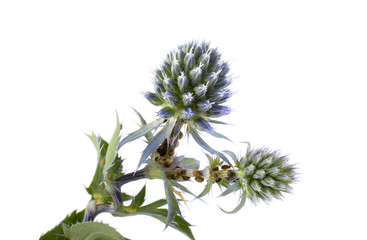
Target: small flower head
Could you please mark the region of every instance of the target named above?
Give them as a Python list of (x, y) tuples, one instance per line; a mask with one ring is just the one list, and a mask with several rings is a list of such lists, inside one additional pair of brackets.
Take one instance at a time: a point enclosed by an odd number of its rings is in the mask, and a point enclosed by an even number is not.
[(258, 202), (260, 199), (269, 202), (273, 198), (282, 198), (282, 192), (290, 192), (292, 188), (290, 185), (296, 181), (296, 174), (294, 166), (289, 164), (286, 156), (281, 156), (278, 152), (263, 148), (260, 149), (248, 150), (245, 156), (235, 161), (238, 169), (236, 172), (236, 178), (238, 179), (238, 183), (244, 191), (244, 195), (254, 203)]
[(167, 107), (171, 114), (180, 118), (188, 122), (193, 122), (197, 119), (204, 119), (208, 121), (212, 118), (219, 117), (230, 113), (230, 108), (223, 105), (231, 96), (231, 92), (228, 88), (230, 81), (228, 64), (221, 60), (221, 55), (216, 48), (211, 48), (207, 42), (192, 42), (179, 46), (176, 50), (169, 53), (160, 68), (156, 70), (154, 79), (155, 93), (147, 93), (143, 95), (153, 104), (162, 108), (159, 115), (161, 117), (167, 116)]

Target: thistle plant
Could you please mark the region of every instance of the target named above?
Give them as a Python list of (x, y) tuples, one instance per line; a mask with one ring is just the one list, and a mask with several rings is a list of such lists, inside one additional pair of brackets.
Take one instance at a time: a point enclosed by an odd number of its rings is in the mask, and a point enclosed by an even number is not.
[[(230, 99), (232, 93), (230, 89), (231, 77), (228, 63), (222, 60), (218, 49), (212, 48), (208, 42), (189, 42), (168, 53), (162, 64), (154, 73), (154, 92), (144, 92), (144, 96), (149, 102), (158, 107), (156, 119), (148, 124), (139, 112), (134, 109), (140, 120), (141, 127), (121, 138), (122, 126), (118, 117), (113, 135), (109, 142), (94, 133), (88, 135), (97, 152), (97, 167), (93, 178), (86, 192), (92, 196), (85, 209), (79, 212), (74, 211), (53, 229), (39, 239), (127, 239), (107, 224), (94, 221), (100, 213), (107, 212), (117, 217), (144, 215), (154, 217), (165, 224), (165, 228), (171, 227), (181, 232), (191, 239), (195, 239), (188, 223), (182, 216), (179, 201), (185, 201), (184, 194), (199, 199), (208, 194), (213, 186), (218, 185), (222, 191), (221, 197), (227, 196), (234, 192), (240, 192), (240, 203), (232, 210), (222, 210), (226, 213), (236, 213), (244, 206), (247, 200), (255, 204), (260, 201), (269, 202), (274, 198), (279, 199), (292, 190), (291, 185), (298, 179), (294, 164), (288, 163), (288, 157), (264, 147), (254, 149), (248, 144), (244, 155), (237, 155), (230, 150), (220, 151), (209, 145), (203, 138), (203, 133), (219, 138), (230, 140), (222, 134), (215, 131), (213, 125), (218, 124), (225, 124), (215, 119), (231, 113), (231, 109), (224, 104)], [(146, 186), (143, 187), (137, 195), (132, 196), (124, 191), (124, 185), (143, 179), (161, 179), (165, 190), (165, 197), (144, 205), (145, 200)], [(177, 155), (176, 150), (184, 136), (191, 138), (206, 152), (206, 160), (199, 160), (187, 155)], [(128, 150), (123, 146), (140, 138), (145, 138), (146, 144), (139, 159), (122, 159), (123, 153)], [(184, 184), (190, 180), (205, 185), (201, 193), (193, 194)], [(131, 172), (126, 172), (124, 161), (136, 161), (136, 169)], [(207, 167), (200, 168), (200, 162), (207, 162)]]

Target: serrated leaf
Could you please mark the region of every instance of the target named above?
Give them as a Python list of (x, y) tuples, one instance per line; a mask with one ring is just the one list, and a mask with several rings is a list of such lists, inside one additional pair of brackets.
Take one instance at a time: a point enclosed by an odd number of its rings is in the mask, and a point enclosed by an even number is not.
[(118, 240), (122, 240), (126, 239), (119, 233), (115, 229), (108, 225), (100, 222), (82, 222), (84, 223), (79, 223), (72, 226), (62, 225), (64, 232), (65, 237), (66, 237), (71, 240), (95, 240), (99, 239)]
[(118, 148), (119, 149), (124, 145), (127, 143), (137, 139), (145, 135), (158, 128), (164, 121), (164, 119), (159, 119), (143, 126), (137, 130), (131, 133), (127, 136), (119, 143)]
[(215, 150), (211, 147), (201, 138), (199, 134), (195, 129), (191, 128), (190, 131), (190, 133), (194, 139), (198, 144), (200, 146), (207, 151), (213, 154), (216, 154), (223, 160), (228, 164), (231, 166), (233, 165), (229, 162), (229, 161), (225, 156), (225, 155), (220, 152), (219, 152)]
[(51, 230), (46, 233), (40, 237), (40, 240), (65, 240), (68, 239), (64, 237), (63, 234), (62, 224), (66, 224), (66, 225), (70, 226), (79, 222), (82, 222), (84, 216), (85, 210), (78, 212), (76, 210), (69, 214), (63, 221), (62, 219), (61, 223), (56, 226)]
[(181, 214), (177, 199), (176, 198), (173, 193), (171, 181), (167, 179), (164, 180), (165, 193), (167, 201), (168, 208), (168, 212), (166, 222), (165, 228), (167, 228), (171, 223), (175, 217), (177, 215), (181, 215)]
[(116, 112), (116, 125), (115, 130), (108, 146), (106, 154), (105, 162), (103, 170), (106, 178), (107, 171), (111, 166), (117, 154), (117, 148), (119, 143), (120, 137), (120, 122), (118, 116)]
[(92, 135), (87, 135), (91, 140), (97, 151), (98, 156), (97, 161), (97, 165), (95, 173), (91, 182), (88, 188), (86, 188), (87, 192), (93, 197), (91, 198), (96, 200), (98, 204), (103, 203), (108, 203), (112, 201), (111, 195), (110, 194), (102, 183), (104, 180), (103, 165), (105, 161), (105, 156), (107, 151), (108, 145), (108, 143), (99, 136), (96, 136), (93, 132)]
[[(143, 126), (147, 125), (147, 123), (140, 113), (134, 108), (132, 106), (132, 108), (134, 111), (138, 116), (140, 120), (141, 124), (141, 126)], [(149, 132), (144, 135), (147, 140), (147, 142), (149, 142), (153, 136), (152, 132)]]
[(176, 120), (176, 118), (170, 118), (162, 129), (153, 137), (144, 150), (138, 163), (137, 170), (146, 160), (162, 143), (165, 139), (169, 139), (171, 133), (174, 127)]

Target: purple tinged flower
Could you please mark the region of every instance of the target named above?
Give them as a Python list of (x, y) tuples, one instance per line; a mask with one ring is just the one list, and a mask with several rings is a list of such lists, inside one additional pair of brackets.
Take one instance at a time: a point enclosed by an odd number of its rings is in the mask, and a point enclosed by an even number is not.
[(192, 118), (195, 114), (192, 110), (191, 108), (188, 108), (184, 109), (184, 110), (182, 114), (184, 119), (188, 120)]
[(171, 117), (175, 114), (174, 113), (171, 108), (167, 107), (165, 107), (161, 109), (158, 113), (159, 118), (166, 119), (167, 119)]
[(206, 112), (212, 107), (212, 103), (208, 100), (205, 101), (201, 102), (200, 101), (197, 105), (198, 110), (202, 113)]
[(163, 93), (162, 96), (165, 101), (172, 106), (176, 106), (178, 98), (176, 94), (171, 92), (166, 91), (166, 92)]
[(182, 100), (185, 106), (187, 106), (191, 105), (194, 100), (194, 98), (193, 93), (189, 92), (185, 93), (182, 96)]
[(228, 106), (216, 105), (212, 105), (212, 108), (207, 111), (208, 115), (209, 115), (214, 118), (216, 117), (220, 117), (226, 115), (227, 115), (231, 112), (231, 108), (227, 107)]
[(172, 63), (171, 68), (172, 75), (174, 78), (178, 76), (182, 70), (181, 69), (179, 60), (176, 58), (176, 54), (173, 54), (173, 59)]
[(189, 72), (190, 68), (191, 70), (195, 64), (195, 56), (193, 52), (193, 50), (194, 46), (192, 46), (189, 52), (186, 53), (184, 60), (185, 67), (185, 71), (186, 73)]
[(163, 74), (163, 85), (166, 90), (171, 91), (176, 89), (174, 88), (176, 88), (174, 83), (172, 79), (168, 77), (167, 76), (164, 72)]
[(163, 102), (157, 95), (151, 92), (144, 92), (143, 94), (146, 99), (148, 100), (154, 105), (158, 106), (162, 104)]
[(191, 85), (194, 86), (197, 84), (200, 79), (202, 74), (202, 70), (203, 64), (201, 63), (200, 62), (199, 66), (198, 66), (194, 68), (190, 71), (189, 75), (192, 81), (191, 80)]
[[(188, 107), (196, 114), (191, 119), (193, 124), (193, 119), (199, 115), (209, 122), (213, 118), (222, 116), (231, 112), (229, 107), (220, 106), (231, 97), (232, 93), (227, 87), (230, 84), (229, 69), (227, 62), (222, 61), (220, 52), (215, 48), (211, 48), (209, 42), (197, 42), (193, 41), (179, 46), (168, 54), (166, 58), (160, 66), (155, 72), (154, 81), (154, 92), (155, 96), (150, 94), (145, 94), (147, 99), (155, 105), (159, 105), (162, 108), (169, 107), (175, 116), (183, 116), (183, 112), (187, 111)], [(188, 111), (185, 116), (191, 116)]]
[(203, 97), (206, 94), (207, 90), (207, 85), (203, 84), (201, 84), (199, 85), (194, 88), (195, 97), (196, 95), (199, 98)]
[(181, 93), (183, 93), (187, 90), (188, 84), (188, 79), (185, 75), (184, 72), (181, 72), (181, 75), (177, 77), (178, 86)]
[(210, 132), (214, 130), (213, 129), (211, 125), (209, 124), (210, 123), (203, 118), (201, 117), (198, 118), (197, 117), (194, 121), (195, 126), (199, 129), (206, 132)]

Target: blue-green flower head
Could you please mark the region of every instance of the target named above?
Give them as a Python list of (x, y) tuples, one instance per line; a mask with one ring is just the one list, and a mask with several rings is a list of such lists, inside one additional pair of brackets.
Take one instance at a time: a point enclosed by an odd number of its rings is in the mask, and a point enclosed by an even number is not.
[(282, 192), (290, 192), (292, 188), (290, 185), (296, 181), (296, 174), (294, 165), (289, 165), (287, 156), (282, 156), (279, 152), (270, 150), (266, 148), (262, 148), (258, 149), (248, 150), (245, 156), (240, 159), (235, 161), (238, 169), (236, 172), (236, 177), (243, 190), (246, 197), (256, 204), (260, 199), (269, 202), (273, 197), (278, 199), (282, 197)]
[(201, 125), (205, 124), (209, 125), (209, 121), (214, 118), (229, 114), (231, 111), (229, 107), (222, 105), (231, 97), (232, 93), (228, 88), (231, 81), (229, 74), (229, 68), (227, 63), (221, 60), (221, 55), (216, 48), (211, 48), (208, 42), (191, 42), (179, 46), (176, 50), (170, 52), (167, 56), (160, 68), (156, 69), (154, 80), (154, 92), (147, 92), (143, 95), (154, 105), (161, 107), (161, 109), (158, 113), (159, 117), (164, 118), (175, 116), (188, 122)]

